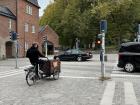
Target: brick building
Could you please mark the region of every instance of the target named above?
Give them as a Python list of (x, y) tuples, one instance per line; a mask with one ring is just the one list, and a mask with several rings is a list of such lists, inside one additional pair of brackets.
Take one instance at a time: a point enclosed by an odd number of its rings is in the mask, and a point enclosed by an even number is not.
[(19, 34), (19, 38), (18, 43), (19, 41), (18, 47), (19, 57), (24, 57), (25, 54), (27, 49), (34, 41), (38, 41), (39, 23), (39, 8), (38, 1), (36, 0), (0, 0), (0, 37), (0, 58), (11, 57), (15, 56), (15, 49), (14, 44), (10, 39), (9, 32), (11, 31), (15, 31)]
[[(54, 30), (53, 32), (53, 29), (47, 25), (42, 27), (41, 26), (39, 33), (39, 38), (38, 38), (40, 43), (40, 47), (41, 45), (42, 47), (41, 46), (40, 49), (44, 54), (45, 52), (45, 45), (47, 42), (47, 49), (48, 49), (47, 53), (50, 54), (54, 54), (56, 50), (58, 50), (60, 46), (59, 43), (59, 38), (57, 34), (56, 34)], [(44, 41), (43, 37), (46, 36), (47, 36), (47, 41)]]

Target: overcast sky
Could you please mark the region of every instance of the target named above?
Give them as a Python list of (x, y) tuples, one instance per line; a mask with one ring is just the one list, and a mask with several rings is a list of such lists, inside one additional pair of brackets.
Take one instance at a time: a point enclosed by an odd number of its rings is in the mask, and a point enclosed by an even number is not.
[(43, 15), (43, 11), (51, 1), (54, 1), (52, 0), (38, 0), (39, 6), (41, 7), (39, 11), (39, 16), (42, 16)]

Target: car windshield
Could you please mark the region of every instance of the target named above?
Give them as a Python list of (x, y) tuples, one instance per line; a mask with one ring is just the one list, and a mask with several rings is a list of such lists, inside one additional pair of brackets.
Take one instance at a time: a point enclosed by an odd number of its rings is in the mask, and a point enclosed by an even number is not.
[(73, 49), (72, 52), (72, 54), (80, 54), (85, 53), (77, 49)]

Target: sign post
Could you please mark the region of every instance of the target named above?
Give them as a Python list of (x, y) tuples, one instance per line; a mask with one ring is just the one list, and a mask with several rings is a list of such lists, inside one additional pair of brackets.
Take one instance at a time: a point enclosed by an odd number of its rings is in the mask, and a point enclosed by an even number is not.
[(15, 46), (16, 52), (15, 50), (16, 56), (15, 54), (16, 60), (16, 67), (14, 68), (18, 69), (18, 41), (17, 40), (13, 41), (15, 42)]
[(100, 58), (102, 58), (101, 61), (101, 77), (104, 78), (105, 78), (105, 34), (107, 31), (107, 21), (105, 20), (101, 20), (100, 23), (100, 32), (102, 35), (101, 39), (102, 37), (102, 41), (100, 53)]
[(46, 47), (48, 47), (47, 40), (47, 35), (42, 37), (44, 38), (43, 39), (45, 43), (45, 57), (47, 57), (48, 48)]
[(76, 49), (79, 49), (79, 45), (80, 41), (77, 37), (75, 41), (76, 41)]

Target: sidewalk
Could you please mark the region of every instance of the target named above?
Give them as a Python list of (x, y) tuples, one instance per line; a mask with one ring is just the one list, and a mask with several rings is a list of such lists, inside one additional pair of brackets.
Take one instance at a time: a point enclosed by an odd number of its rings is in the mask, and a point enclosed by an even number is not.
[[(5, 60), (0, 60), (0, 71), (9, 70), (19, 70), (15, 68), (16, 66), (16, 59), (14, 58), (10, 58)], [(31, 65), (29, 59), (27, 58), (19, 58), (17, 59), (18, 63), (17, 64), (18, 68), (24, 68), (26, 66)], [(53, 59), (53, 55), (49, 55), (48, 57), (49, 59)]]

